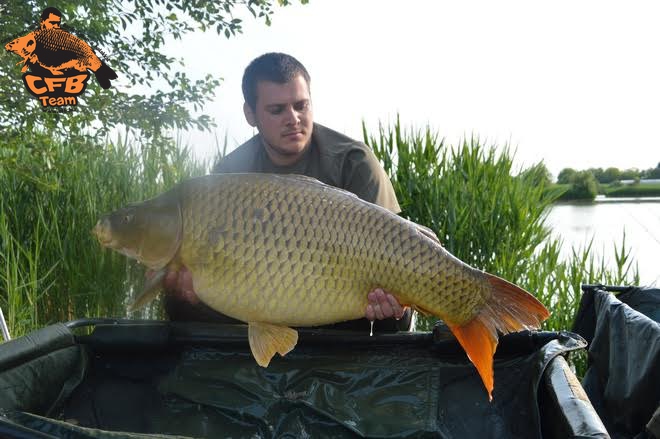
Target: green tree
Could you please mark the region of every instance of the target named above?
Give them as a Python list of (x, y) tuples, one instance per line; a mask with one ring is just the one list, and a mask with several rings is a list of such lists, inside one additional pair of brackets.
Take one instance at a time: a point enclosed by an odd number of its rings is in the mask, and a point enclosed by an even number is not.
[(598, 182), (591, 171), (578, 171), (574, 177), (569, 191), (571, 198), (577, 199), (594, 200), (598, 192)]
[(621, 172), (618, 168), (614, 167), (608, 167), (604, 172), (602, 177), (603, 178), (598, 181), (602, 184), (607, 184), (621, 179)]
[(660, 179), (660, 163), (655, 167), (657, 168), (651, 168), (646, 171), (644, 177), (650, 179)]
[(557, 183), (562, 184), (567, 184), (571, 183), (574, 177), (576, 176), (577, 172), (575, 169), (571, 168), (565, 168), (560, 171), (560, 172), (557, 179)]
[[(0, 131), (26, 132), (38, 127), (54, 136), (60, 134), (75, 135), (93, 131), (94, 135), (107, 133), (111, 128), (120, 125), (139, 132), (148, 138), (159, 137), (166, 129), (207, 129), (214, 124), (208, 115), (192, 113), (200, 110), (212, 97), (221, 79), (208, 73), (203, 79), (193, 80), (181, 67), (181, 60), (164, 55), (163, 46), (168, 36), (177, 39), (190, 32), (211, 30), (229, 37), (242, 31), (242, 19), (235, 16), (248, 11), (254, 16), (270, 24), (274, 4), (289, 5), (289, 0), (229, 0), (202, 2), (194, 0), (61, 0), (56, 5), (63, 14), (62, 27), (84, 40), (100, 55), (107, 54), (108, 65), (131, 84), (150, 91), (121, 91), (114, 87), (103, 91), (92, 78), (81, 100), (83, 104), (74, 112), (61, 114), (40, 112), (38, 102), (29, 96), (23, 84), (17, 55), (6, 53), (0, 59)], [(6, 0), (0, 19), (2, 45), (38, 27), (41, 12), (53, 3), (43, 0)], [(156, 80), (159, 89), (150, 88)]]
[(638, 169), (634, 168), (628, 168), (630, 169), (623, 170), (621, 173), (621, 179), (629, 180), (633, 180), (638, 179), (641, 177), (641, 173)]
[(604, 176), (604, 170), (601, 168), (589, 168), (588, 171), (592, 173), (592, 174), (599, 183), (602, 183), (605, 177)]

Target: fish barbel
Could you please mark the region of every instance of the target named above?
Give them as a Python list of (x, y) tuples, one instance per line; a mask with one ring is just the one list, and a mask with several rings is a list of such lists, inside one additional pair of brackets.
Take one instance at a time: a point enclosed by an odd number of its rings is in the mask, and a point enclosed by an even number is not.
[(100, 243), (133, 258), (159, 273), (136, 303), (140, 306), (155, 297), (165, 272), (185, 266), (191, 272), (195, 292), (204, 303), (226, 315), (247, 322), (250, 347), (257, 362), (265, 367), (276, 352), (285, 355), (297, 344), (297, 332), (290, 326), (315, 326), (363, 317), (368, 302), (366, 293), (379, 286), (394, 295), (400, 303), (440, 318), (447, 324), (477, 369), (491, 398), (493, 386), (493, 358), (499, 334), (539, 327), (548, 314), (547, 309), (530, 294), (505, 280), (468, 266), (444, 249), (432, 232), (381, 207), (360, 199), (352, 193), (326, 185), (312, 178), (294, 175), (248, 174), (213, 174), (188, 180), (155, 198), (120, 209), (101, 218), (93, 230)]

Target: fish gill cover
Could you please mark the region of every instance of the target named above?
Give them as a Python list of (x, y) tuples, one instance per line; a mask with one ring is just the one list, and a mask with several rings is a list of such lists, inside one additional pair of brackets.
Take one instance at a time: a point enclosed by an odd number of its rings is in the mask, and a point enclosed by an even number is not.
[(21, 69), (23, 81), (28, 91), (39, 100), (43, 110), (71, 110), (77, 106), (79, 97), (85, 90), (90, 74), (90, 70), (94, 73), (99, 84), (103, 89), (111, 88), (111, 80), (117, 78), (116, 72), (97, 56), (89, 45), (84, 41), (61, 27), (62, 14), (57, 8), (48, 7), (42, 11), (39, 28), (23, 36), (14, 39), (5, 45), (5, 49), (20, 56), (23, 60), (16, 63), (24, 65)]

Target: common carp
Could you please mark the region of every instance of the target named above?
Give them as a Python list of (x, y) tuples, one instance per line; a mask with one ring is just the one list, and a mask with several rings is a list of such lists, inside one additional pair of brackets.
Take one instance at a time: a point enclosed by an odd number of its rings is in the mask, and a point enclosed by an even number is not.
[(261, 174), (212, 174), (185, 181), (155, 198), (123, 208), (102, 217), (93, 230), (101, 244), (137, 260), (160, 274), (137, 302), (140, 306), (154, 297), (166, 270), (177, 270), (184, 266), (191, 272), (194, 288), (201, 301), (225, 315), (247, 322), (250, 348), (258, 364), (266, 367), (276, 352), (285, 355), (297, 344), (297, 332), (292, 326), (314, 326), (364, 317), (368, 292), (379, 286), (393, 294), (402, 304), (441, 318), (449, 327), (477, 369), (491, 399), (493, 386), (493, 358), (499, 334), (539, 327), (549, 314), (545, 307), (530, 294), (512, 283), (469, 266), (449, 253), (428, 230), (381, 207), (362, 200), (353, 194), (304, 176)]

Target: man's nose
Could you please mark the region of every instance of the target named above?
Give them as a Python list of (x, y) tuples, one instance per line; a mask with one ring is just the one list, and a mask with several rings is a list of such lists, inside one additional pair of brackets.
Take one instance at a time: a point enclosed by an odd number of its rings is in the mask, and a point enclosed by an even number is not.
[(288, 124), (294, 125), (298, 123), (299, 123), (300, 119), (299, 114), (293, 107), (294, 106), (290, 106), (285, 109), (285, 122)]

